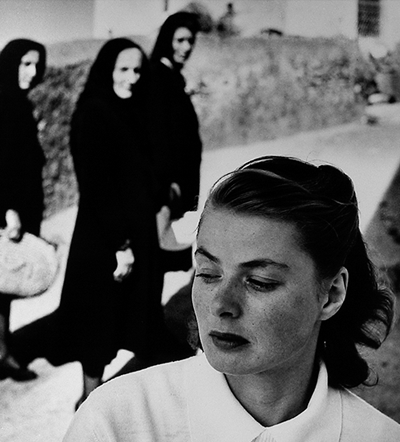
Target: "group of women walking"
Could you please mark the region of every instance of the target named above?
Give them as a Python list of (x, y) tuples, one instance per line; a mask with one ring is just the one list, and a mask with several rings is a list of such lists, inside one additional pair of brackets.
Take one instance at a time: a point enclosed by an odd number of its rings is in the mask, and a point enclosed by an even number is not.
[[(189, 346), (176, 341), (165, 325), (161, 300), (165, 271), (172, 262), (190, 267), (191, 263), (182, 262), (181, 256), (192, 258), (190, 251), (164, 251), (160, 247), (156, 215), (161, 212), (168, 217), (167, 224), (183, 216), (186, 211), (195, 210), (199, 189), (201, 149), (197, 117), (189, 96), (185, 93), (185, 82), (181, 72), (194, 46), (198, 27), (196, 17), (190, 13), (180, 12), (169, 17), (162, 26), (149, 61), (140, 46), (125, 37), (107, 41), (99, 52), (91, 68), (83, 91), (79, 97), (71, 122), (70, 147), (79, 188), (79, 208), (69, 253), (60, 304), (56, 311), (10, 334), (0, 332), (0, 376), (23, 380), (36, 377), (27, 367), (36, 357), (45, 357), (55, 366), (71, 361), (80, 361), (83, 368), (84, 389), (79, 404), (101, 382), (104, 369), (120, 349), (132, 350), (142, 367), (189, 355), (192, 351)], [(31, 147), (11, 136), (1, 145), (1, 162), (15, 178), (15, 172), (3, 159), (18, 141), (26, 151)], [(36, 132), (32, 129), (32, 153), (20, 153), (16, 171), (24, 161), (29, 166), (34, 147), (42, 155), (34, 164), (43, 165), (44, 159), (38, 145)], [(31, 86), (41, 78), (44, 68), (44, 50), (37, 50), (39, 58)], [(1, 208), (4, 214), (10, 209), (20, 210), (3, 195), (10, 186), (1, 186)], [(21, 227), (38, 235), (40, 222), (32, 228), (24, 219), (21, 205)], [(43, 197), (34, 208), (43, 208)], [(25, 52), (16, 57), (21, 65)], [(28, 102), (20, 85), (18, 92)], [(8, 125), (2, 113), (0, 124)], [(17, 112), (25, 111), (25, 104), (18, 107)], [(22, 199), (29, 195), (21, 190)], [(36, 182), (41, 174), (36, 170)]]

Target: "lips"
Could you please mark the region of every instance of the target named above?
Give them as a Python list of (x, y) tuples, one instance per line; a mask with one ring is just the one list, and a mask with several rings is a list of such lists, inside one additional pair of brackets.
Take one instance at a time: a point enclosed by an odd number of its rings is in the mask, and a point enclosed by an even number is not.
[(209, 335), (213, 342), (216, 347), (223, 350), (235, 350), (241, 348), (249, 343), (249, 341), (241, 336), (236, 334), (228, 333), (224, 333), (216, 331), (212, 331)]

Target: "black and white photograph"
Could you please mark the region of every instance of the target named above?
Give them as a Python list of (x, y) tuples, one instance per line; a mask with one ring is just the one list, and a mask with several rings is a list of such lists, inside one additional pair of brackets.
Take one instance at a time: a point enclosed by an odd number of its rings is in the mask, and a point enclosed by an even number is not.
[(400, 442), (400, 32), (400, 0), (0, 0), (0, 442)]

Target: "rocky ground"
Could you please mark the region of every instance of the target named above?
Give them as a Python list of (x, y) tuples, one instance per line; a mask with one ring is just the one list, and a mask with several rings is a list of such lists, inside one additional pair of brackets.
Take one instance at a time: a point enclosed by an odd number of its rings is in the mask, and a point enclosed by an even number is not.
[[(368, 124), (364, 121), (339, 127), (249, 146), (235, 147), (206, 152), (203, 163), (202, 174), (201, 204), (209, 187), (219, 176), (253, 157), (268, 154), (276, 154), (296, 156), (309, 160), (326, 161), (339, 166), (353, 178), (360, 202), (362, 228), (379, 266), (389, 271), (394, 282), (400, 284), (397, 268), (400, 264), (400, 246), (396, 238), (397, 221), (400, 217), (400, 178), (397, 170), (400, 163), (400, 107), (396, 105), (377, 106), (369, 111), (376, 117), (373, 124)], [(78, 362), (55, 368), (40, 358), (32, 364), (32, 368), (40, 374), (38, 379), (28, 383), (16, 383), (9, 379), (0, 382), (0, 442), (60, 442), (73, 415), (74, 404), (80, 395), (81, 388), (80, 367)], [(51, 290), (35, 299), (14, 301), (12, 313), (12, 328), (16, 328), (57, 308), (63, 276), (64, 265), (77, 208), (73, 207), (45, 221), (43, 228), (43, 235), (59, 242), (60, 257), (62, 264), (59, 276)], [(360, 394), (380, 409), (400, 422), (400, 325), (397, 324), (391, 336), (377, 353), (369, 356), (380, 376), (380, 385), (372, 389), (361, 389)], [(182, 273), (168, 275), (164, 299), (168, 298), (176, 288), (184, 284), (189, 275)], [(191, 236), (198, 217), (193, 214), (178, 229), (178, 234), (186, 238)], [(131, 355), (127, 352), (121, 352), (116, 360), (107, 368), (106, 377), (111, 376)], [(379, 205), (382, 201), (386, 202), (381, 209)], [(388, 226), (392, 229), (388, 235)], [(398, 227), (400, 233), (400, 221)]]

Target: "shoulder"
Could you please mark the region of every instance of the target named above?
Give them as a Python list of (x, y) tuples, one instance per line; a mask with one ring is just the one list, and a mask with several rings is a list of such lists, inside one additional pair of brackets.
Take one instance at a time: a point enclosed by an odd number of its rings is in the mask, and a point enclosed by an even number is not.
[(342, 400), (343, 412), (343, 440), (348, 441), (361, 440), (366, 441), (395, 442), (400, 441), (400, 424), (388, 417), (359, 397), (347, 390), (340, 391)]
[(30, 101), (26, 97), (21, 94), (9, 93), (3, 90), (0, 90), (0, 110), (3, 116), (8, 116), (8, 118), (15, 118), (15, 114), (19, 115), (28, 113), (31, 117), (32, 113), (32, 105)]
[[(114, 379), (96, 390), (96, 393), (100, 394), (109, 393), (105, 390), (115, 391), (119, 390), (124, 391), (134, 390), (136, 392), (140, 391), (146, 394), (163, 394), (162, 389), (177, 389), (181, 388), (181, 380), (188, 362), (188, 360), (182, 360), (180, 361), (167, 363), (151, 367), (140, 371), (127, 374)], [(155, 393), (154, 384), (158, 385), (157, 391)]]
[(163, 88), (168, 90), (173, 89), (181, 90), (181, 83), (180, 79), (182, 74), (176, 72), (172, 69), (160, 62), (153, 62), (151, 66), (150, 73), (151, 73), (150, 78), (151, 83), (150, 91), (159, 88)]
[(182, 381), (190, 359), (181, 361), (173, 362), (151, 367), (137, 372), (126, 374), (107, 382), (93, 392), (88, 400), (88, 404), (95, 404), (96, 409), (103, 408), (107, 408), (111, 411), (122, 407), (132, 409), (136, 414), (141, 410), (150, 407), (153, 413), (157, 413), (159, 407), (179, 410), (184, 405), (185, 399), (184, 383)]
[(183, 378), (189, 359), (153, 367), (140, 371), (121, 376), (104, 384), (91, 393), (89, 397), (78, 410), (68, 431), (66, 441), (94, 440), (125, 441), (162, 440), (179, 440), (166, 438), (165, 435), (181, 434), (181, 440), (187, 440), (189, 435), (185, 389)]
[(107, 112), (107, 111), (109, 107), (107, 101), (99, 97), (93, 97), (88, 99), (87, 99), (82, 103), (78, 104), (77, 108), (76, 109), (76, 113), (79, 115), (90, 113), (102, 113)]
[(150, 72), (153, 78), (163, 77), (167, 77), (171, 75), (172, 74), (172, 70), (168, 67), (159, 61), (152, 61), (150, 65)]

